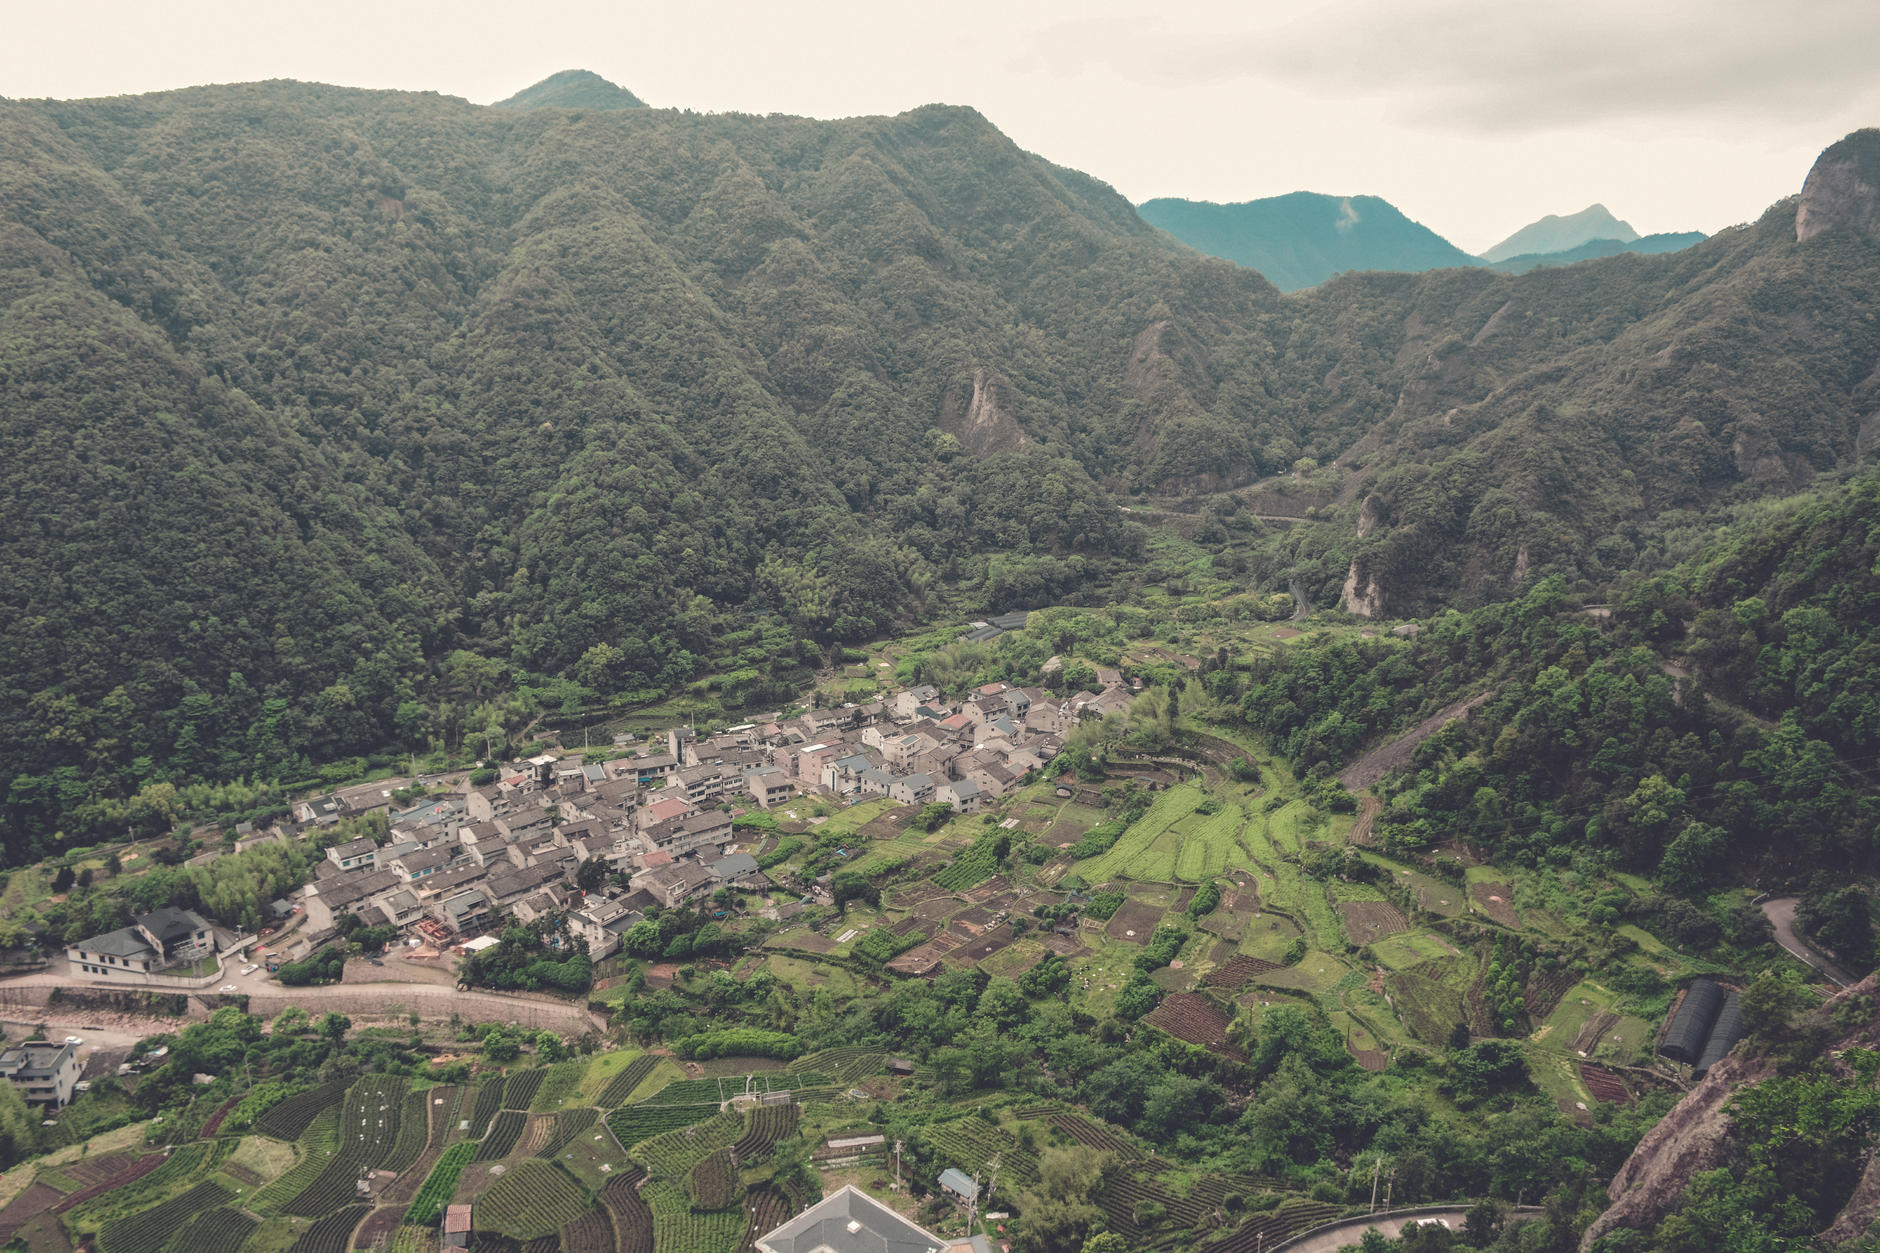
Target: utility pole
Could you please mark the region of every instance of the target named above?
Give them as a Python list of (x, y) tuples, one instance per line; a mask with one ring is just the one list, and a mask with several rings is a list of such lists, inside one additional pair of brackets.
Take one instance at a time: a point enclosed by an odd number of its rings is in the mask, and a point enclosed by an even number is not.
[(1370, 1201), (1370, 1213), (1376, 1213), (1377, 1192), (1379, 1177), (1381, 1169), (1381, 1156), (1374, 1159), (1373, 1180)]
[(902, 1155), (904, 1140), (897, 1138), (894, 1145), (895, 1163), (895, 1177), (894, 1190), (899, 1191), (903, 1190), (902, 1179)]
[(1391, 1195), (1394, 1184), (1394, 1166), (1392, 1171), (1387, 1174), (1386, 1181), (1386, 1196), (1385, 1207), (1386, 1213), (1391, 1209)]
[(985, 1192), (985, 1198), (990, 1206), (993, 1193), (996, 1187), (996, 1182), (999, 1169), (999, 1162), (1000, 1154), (995, 1152), (989, 1164), (990, 1176)]

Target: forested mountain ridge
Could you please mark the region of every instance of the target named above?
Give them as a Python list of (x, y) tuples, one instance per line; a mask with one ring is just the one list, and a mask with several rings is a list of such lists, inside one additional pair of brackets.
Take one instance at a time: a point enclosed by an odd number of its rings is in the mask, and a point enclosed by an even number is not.
[[(1364, 594), (1393, 608), (1503, 594), (1517, 568), (1599, 576), (1589, 543), (1619, 522), (1745, 490), (1780, 491), (1855, 454), (1859, 384), (1875, 360), (1873, 245), (1832, 231), (1796, 246), (1790, 209), (1673, 258), (1628, 258), (1515, 278), (1465, 271), (1343, 279), (1299, 297), (1165, 241), (1102, 183), (1022, 153), (970, 108), (831, 122), (648, 110), (492, 109), (434, 96), (270, 82), (95, 101), (0, 103), (0, 414), (8, 446), (0, 619), (11, 645), (0, 707), (0, 763), (14, 836), (129, 819), (107, 801), (156, 778), (290, 777), (314, 760), (462, 735), (501, 692), (558, 677), (570, 697), (672, 687), (713, 657), (761, 667), (777, 652), (751, 635), (766, 620), (807, 641), (865, 637), (919, 614), (940, 586), (996, 608), (1069, 596), (1127, 562), (1143, 543), (1114, 491), (1218, 492), (1315, 458), (1363, 468), (1333, 524), (1286, 539), (1272, 559), (1332, 599), (1356, 560)], [(1613, 481), (1580, 494), (1588, 468)], [(1353, 538), (1361, 500), (1375, 527)]]

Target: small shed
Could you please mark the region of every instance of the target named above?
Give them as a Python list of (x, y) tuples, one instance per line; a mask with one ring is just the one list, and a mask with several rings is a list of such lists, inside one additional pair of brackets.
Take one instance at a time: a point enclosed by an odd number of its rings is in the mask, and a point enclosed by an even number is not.
[(939, 1174), (938, 1182), (941, 1189), (964, 1203), (971, 1203), (976, 1201), (980, 1193), (981, 1187), (974, 1179), (955, 1168), (947, 1168)]
[(447, 1207), (443, 1221), (443, 1247), (447, 1249), (464, 1249), (468, 1247), (471, 1230), (471, 1218), (472, 1206), (468, 1204), (452, 1204)]
[(890, 1058), (887, 1063), (888, 1073), (892, 1076), (905, 1077), (910, 1076), (914, 1073), (915, 1065), (910, 1059), (901, 1058)]
[(1688, 1064), (1695, 1064), (1699, 1059), (1726, 1002), (1726, 994), (1721, 986), (1709, 978), (1698, 978), (1687, 990), (1666, 1030), (1658, 1051), (1663, 1056)]

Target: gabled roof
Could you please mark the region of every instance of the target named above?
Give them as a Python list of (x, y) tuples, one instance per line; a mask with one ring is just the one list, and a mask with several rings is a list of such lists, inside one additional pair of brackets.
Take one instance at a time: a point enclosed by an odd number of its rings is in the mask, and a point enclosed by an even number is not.
[(951, 1243), (926, 1231), (849, 1184), (757, 1240), (757, 1248), (764, 1253), (902, 1253), (943, 1253)]

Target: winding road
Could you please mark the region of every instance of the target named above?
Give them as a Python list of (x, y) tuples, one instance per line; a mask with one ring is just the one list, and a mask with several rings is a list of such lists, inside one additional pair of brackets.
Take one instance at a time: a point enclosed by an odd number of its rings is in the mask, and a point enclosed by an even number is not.
[(1798, 897), (1778, 897), (1762, 901), (1761, 909), (1773, 928), (1777, 942), (1783, 949), (1833, 982), (1843, 987), (1851, 986), (1855, 980), (1833, 963), (1812, 949), (1796, 933), (1794, 923)]

